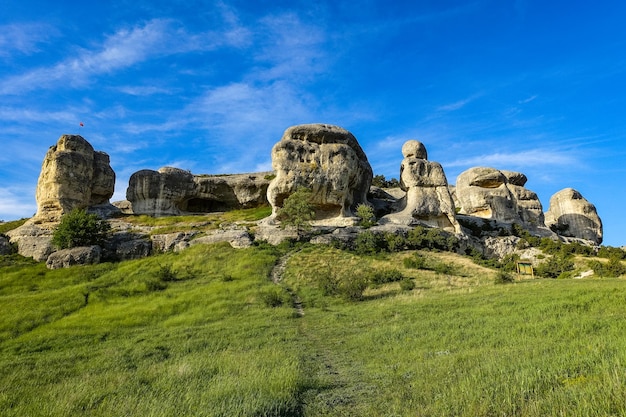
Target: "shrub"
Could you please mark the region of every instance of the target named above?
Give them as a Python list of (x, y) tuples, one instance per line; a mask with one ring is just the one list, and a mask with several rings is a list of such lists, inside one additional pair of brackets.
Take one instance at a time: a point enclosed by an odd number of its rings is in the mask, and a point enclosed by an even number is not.
[(405, 268), (414, 269), (425, 269), (426, 265), (426, 258), (425, 258), (418, 253), (413, 253), (415, 254), (411, 257), (403, 259), (403, 264)]
[(387, 283), (400, 281), (404, 278), (402, 274), (399, 270), (395, 269), (384, 269), (382, 270), (378, 270), (373, 272), (370, 278), (371, 282), (376, 285), (379, 285)]
[(608, 262), (604, 263), (596, 260), (589, 262), (589, 266), (593, 269), (595, 275), (602, 277), (618, 277), (622, 275), (626, 274), (626, 267), (622, 263), (620, 259), (615, 257), (611, 257)]
[(501, 270), (499, 270), (496, 275), (495, 278), (495, 284), (502, 284), (513, 283), (515, 280), (514, 276), (511, 274)]
[(403, 291), (410, 291), (414, 289), (415, 287), (415, 282), (411, 279), (408, 277), (404, 277), (400, 282), (400, 289)]
[(312, 197), (312, 191), (304, 187), (299, 187), (296, 191), (284, 200), (283, 207), (279, 209), (277, 217), (281, 222), (281, 226), (292, 226), (299, 232), (303, 230), (310, 230), (310, 221), (315, 218), (315, 213), (314, 206), (311, 201)]
[(536, 271), (538, 275), (549, 278), (557, 278), (564, 272), (570, 271), (574, 269), (574, 264), (570, 257), (559, 254), (554, 255), (542, 263), (537, 266)]
[(158, 270), (157, 270), (155, 274), (158, 279), (163, 282), (169, 282), (176, 281), (178, 278), (176, 274), (172, 268), (171, 265), (160, 265)]
[(368, 280), (365, 276), (359, 275), (347, 275), (340, 280), (338, 288), (338, 292), (341, 297), (348, 301), (359, 301), (363, 299), (363, 293), (367, 288), (368, 284)]
[(102, 245), (104, 242), (110, 229), (110, 225), (107, 221), (102, 219), (95, 214), (90, 214), (82, 209), (75, 209), (61, 217), (60, 223), (53, 234), (52, 242), (58, 249), (63, 249), (81, 246)]
[(399, 234), (391, 233), (388, 232), (384, 234), (384, 238), (386, 243), (386, 247), (389, 252), (397, 252), (403, 250), (406, 246), (406, 239), (403, 235)]
[(362, 255), (371, 255), (375, 254), (379, 252), (386, 247), (385, 241), (381, 234), (368, 231), (362, 232), (364, 233), (359, 233), (355, 241), (355, 250), (357, 254)]
[(288, 298), (288, 294), (279, 286), (278, 286), (268, 288), (261, 292), (260, 297), (265, 306), (273, 308), (275, 307), (279, 307), (289, 302)]
[(366, 204), (359, 204), (356, 209), (356, 214), (360, 220), (359, 224), (363, 227), (368, 228), (376, 224), (376, 218), (372, 207)]

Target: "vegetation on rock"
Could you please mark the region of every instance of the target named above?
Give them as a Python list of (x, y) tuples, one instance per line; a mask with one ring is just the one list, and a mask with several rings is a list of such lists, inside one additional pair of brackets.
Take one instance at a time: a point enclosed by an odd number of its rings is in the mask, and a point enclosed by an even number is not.
[(95, 214), (88, 213), (83, 209), (75, 209), (63, 216), (59, 224), (53, 234), (52, 242), (58, 249), (64, 249), (82, 246), (98, 245), (102, 245), (106, 238), (111, 227), (107, 221), (102, 219)]

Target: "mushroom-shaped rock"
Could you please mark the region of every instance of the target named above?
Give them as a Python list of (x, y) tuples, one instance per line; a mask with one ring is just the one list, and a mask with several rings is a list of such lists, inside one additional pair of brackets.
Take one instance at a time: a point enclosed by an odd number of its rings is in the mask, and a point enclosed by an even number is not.
[(400, 170), (400, 186), (407, 194), (401, 203), (401, 211), (388, 215), (381, 219), (382, 223), (390, 222), (399, 224), (412, 225), (421, 223), (433, 227), (438, 227), (450, 232), (456, 233), (460, 232), (460, 227), (455, 217), (455, 207), (442, 166), (436, 162), (428, 161), (426, 148), (421, 142), (414, 140), (409, 140), (402, 146), (403, 159)]
[(349, 217), (353, 216), (353, 211), (359, 203), (367, 203), (367, 195), (372, 179), (372, 170), (365, 154), (356, 139), (349, 131), (337, 126), (322, 124), (295, 125), (287, 129), (279, 142), (275, 144), (272, 150), (272, 165), (276, 176), (269, 185), (267, 192), (267, 198), (273, 209), (273, 217), (277, 214), (278, 209), (282, 207), (283, 201), (300, 187), (305, 187), (311, 190), (316, 211), (316, 219), (329, 221), (333, 219)]
[(507, 186), (508, 180), (504, 173), (496, 169), (487, 167), (474, 167), (463, 172), (457, 177), (456, 188), (456, 197), (459, 203), (460, 207), (459, 213), (483, 218), (496, 220), (510, 223), (519, 220), (514, 196)]
[(38, 209), (33, 221), (39, 223), (59, 221), (62, 215), (76, 208), (87, 208), (94, 205), (108, 204), (109, 200), (114, 193), (115, 174), (109, 164), (109, 157), (105, 152), (94, 151), (92, 145), (79, 135), (62, 135), (56, 144), (49, 149), (44, 159), (37, 186), (36, 195)]
[(545, 221), (547, 226), (560, 235), (568, 237), (573, 237), (590, 241), (598, 244), (602, 243), (603, 237), (603, 228), (601, 220), (594, 205), (584, 198), (581, 193), (572, 188), (566, 188), (554, 194), (550, 200), (550, 206), (548, 210), (545, 214)]

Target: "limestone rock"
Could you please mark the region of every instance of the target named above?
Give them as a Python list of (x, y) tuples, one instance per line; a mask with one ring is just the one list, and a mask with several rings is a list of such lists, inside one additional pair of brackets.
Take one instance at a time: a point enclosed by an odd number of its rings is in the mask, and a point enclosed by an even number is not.
[(67, 213), (75, 208), (85, 208), (95, 205), (107, 204), (114, 191), (115, 175), (109, 163), (109, 157), (105, 152), (94, 151), (93, 147), (85, 139), (78, 135), (62, 135), (56, 144), (49, 149), (44, 159), (37, 186), (36, 197), (38, 208), (36, 215), (31, 221), (35, 223), (58, 222), (63, 214)]
[(455, 207), (442, 166), (438, 162), (427, 161), (427, 150), (421, 142), (414, 140), (409, 140), (402, 146), (403, 159), (400, 170), (400, 186), (407, 194), (401, 202), (400, 211), (381, 218), (381, 223), (389, 222), (410, 225), (422, 224), (433, 227), (438, 227), (453, 233), (460, 233), (460, 226), (455, 218)]
[(192, 246), (198, 244), (210, 244), (222, 242), (227, 242), (234, 248), (246, 248), (252, 246), (252, 240), (250, 235), (246, 230), (235, 228), (231, 228), (229, 229), (225, 229), (217, 230), (205, 236), (200, 237), (191, 241), (190, 244)]
[(545, 215), (545, 221), (547, 226), (560, 235), (568, 237), (573, 237), (590, 241), (598, 244), (602, 243), (603, 235), (603, 228), (601, 220), (594, 205), (584, 198), (577, 190), (570, 188), (566, 188), (554, 194), (550, 200), (550, 206)]
[(267, 205), (266, 193), (270, 180), (271, 173), (242, 174), (230, 175), (193, 175), (188, 171), (176, 168), (164, 167), (157, 171), (149, 170), (142, 170), (135, 173), (130, 178), (126, 196), (132, 208), (132, 213), (155, 216), (178, 215), (186, 213), (204, 213), (225, 211), (229, 210)]
[(47, 258), (46, 265), (48, 269), (55, 269), (64, 268), (76, 265), (96, 264), (100, 262), (101, 252), (100, 246), (94, 245), (95, 246), (78, 247), (61, 250), (53, 253)]
[(305, 187), (312, 190), (314, 203), (316, 207), (316, 219), (331, 221), (338, 218), (352, 217), (357, 204), (367, 203), (367, 195), (373, 176), (371, 167), (365, 154), (354, 136), (349, 132), (341, 127), (323, 124), (294, 125), (287, 129), (279, 142), (275, 144), (272, 150), (272, 165), (276, 175), (267, 191), (267, 198), (273, 209), (273, 217), (275, 217), (284, 200), (299, 187)]
[(173, 251), (177, 252), (190, 246), (189, 242), (198, 232), (176, 232), (174, 233), (160, 234), (152, 235), (151, 238), (153, 251), (162, 252)]
[(517, 223), (530, 230), (545, 234), (544, 216), (542, 206), (537, 194), (525, 188), (527, 177), (522, 173), (507, 171), (502, 171), (487, 167), (475, 167), (461, 173), (457, 179), (455, 195), (459, 205), (459, 213), (506, 223)]
[(17, 248), (19, 254), (25, 257), (31, 257), (36, 261), (45, 261), (53, 251), (52, 240), (52, 230), (48, 228), (44, 228), (27, 222), (27, 223), (6, 233), (12, 243), (17, 244)]

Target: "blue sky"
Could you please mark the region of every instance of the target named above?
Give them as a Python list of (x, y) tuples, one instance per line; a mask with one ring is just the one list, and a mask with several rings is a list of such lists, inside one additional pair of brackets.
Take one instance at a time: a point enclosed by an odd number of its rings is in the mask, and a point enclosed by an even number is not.
[(619, 1), (478, 0), (474, 1), (227, 1), (66, 1), (4, 0), (0, 20), (0, 220), (30, 217), (36, 210), (35, 187), (45, 152), (64, 133), (80, 133), (97, 149), (108, 153), (117, 176), (115, 200), (123, 200), (130, 175), (139, 170), (175, 165), (198, 174), (253, 172), (271, 169), (270, 150), (288, 126), (319, 122), (339, 125), (351, 131), (362, 145), (376, 174), (398, 177), (402, 145), (408, 138), (423, 141), (431, 159), (441, 163), (451, 184), (463, 170), (477, 165), (520, 171), (529, 176), (527, 187), (538, 194), (546, 211), (551, 194), (571, 186), (595, 204), (604, 223), (606, 245), (626, 245), (626, 226), (622, 220), (626, 166), (626, 3)]

